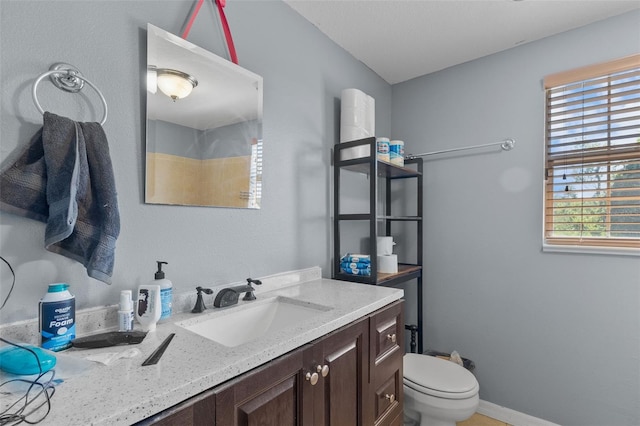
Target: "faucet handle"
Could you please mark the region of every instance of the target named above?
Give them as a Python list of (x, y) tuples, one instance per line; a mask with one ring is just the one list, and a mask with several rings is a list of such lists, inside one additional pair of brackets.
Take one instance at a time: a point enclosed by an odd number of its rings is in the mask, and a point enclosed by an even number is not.
[(209, 288), (204, 288), (200, 286), (196, 287), (197, 294), (197, 298), (196, 303), (194, 307), (191, 312), (194, 313), (199, 313), (203, 312), (206, 308), (203, 298), (202, 293), (203, 292), (207, 294), (212, 294), (213, 290)]
[(247, 284), (249, 285), (253, 284), (252, 283), (257, 285), (261, 285), (263, 283), (259, 280), (256, 280), (251, 278), (247, 278)]
[(261, 285), (263, 283), (259, 280), (256, 280), (251, 278), (247, 278), (247, 285), (250, 290), (245, 293), (245, 295), (242, 300), (247, 301), (255, 300), (256, 298), (254, 294), (253, 293), (253, 288), (251, 285), (252, 283), (257, 285)]

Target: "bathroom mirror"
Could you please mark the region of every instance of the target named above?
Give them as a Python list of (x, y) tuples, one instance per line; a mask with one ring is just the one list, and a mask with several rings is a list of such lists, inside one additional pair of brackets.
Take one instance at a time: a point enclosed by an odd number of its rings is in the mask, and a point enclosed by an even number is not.
[(262, 119), (263, 85), (262, 77), (155, 26), (147, 24), (147, 103), (145, 203), (259, 209), (261, 197), (262, 165)]

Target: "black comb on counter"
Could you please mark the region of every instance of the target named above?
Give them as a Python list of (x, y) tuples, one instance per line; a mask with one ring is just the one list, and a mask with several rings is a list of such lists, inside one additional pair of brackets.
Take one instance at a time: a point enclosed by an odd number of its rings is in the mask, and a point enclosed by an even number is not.
[(122, 345), (138, 344), (142, 342), (146, 336), (147, 332), (139, 331), (125, 331), (123, 332), (116, 331), (112, 332), (108, 332), (97, 334), (75, 339), (71, 342), (74, 347), (81, 348), (99, 348)]

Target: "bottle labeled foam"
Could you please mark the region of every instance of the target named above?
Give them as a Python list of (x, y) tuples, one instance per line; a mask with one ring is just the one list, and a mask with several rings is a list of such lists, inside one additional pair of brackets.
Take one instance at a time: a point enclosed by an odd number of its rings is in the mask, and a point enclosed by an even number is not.
[(41, 346), (46, 349), (53, 351), (60, 351), (71, 347), (71, 342), (75, 337), (75, 298), (68, 290), (69, 285), (65, 283), (56, 283), (48, 285), (48, 291), (39, 303), (39, 326), (41, 337)]
[(172, 282), (165, 278), (165, 274), (162, 270), (162, 266), (169, 263), (162, 261), (157, 261), (157, 270), (154, 277), (154, 280), (151, 284), (160, 286), (160, 296), (162, 308), (160, 321), (165, 320), (171, 316), (172, 312)]

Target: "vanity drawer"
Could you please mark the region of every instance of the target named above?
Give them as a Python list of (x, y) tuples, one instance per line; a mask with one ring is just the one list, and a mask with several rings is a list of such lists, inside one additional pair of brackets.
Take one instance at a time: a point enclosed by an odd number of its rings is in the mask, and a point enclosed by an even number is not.
[(369, 324), (370, 328), (370, 350), (369, 354), (370, 366), (370, 394), (369, 399), (374, 417), (374, 426), (395, 426), (402, 425), (402, 415), (404, 399), (403, 392), (404, 323), (403, 312), (403, 301), (401, 300), (387, 307), (371, 316)]
[(396, 370), (385, 380), (377, 386), (373, 396), (374, 398), (375, 426), (386, 426), (394, 424), (396, 420), (402, 411), (403, 395), (402, 370)]
[(370, 356), (373, 363), (372, 367), (377, 366), (388, 358), (393, 356), (397, 353), (404, 353), (404, 328), (402, 310), (402, 302), (398, 302), (390, 307), (374, 315), (371, 319), (370, 325), (371, 347), (371, 351)]

